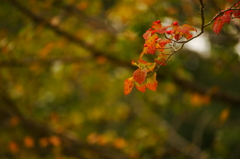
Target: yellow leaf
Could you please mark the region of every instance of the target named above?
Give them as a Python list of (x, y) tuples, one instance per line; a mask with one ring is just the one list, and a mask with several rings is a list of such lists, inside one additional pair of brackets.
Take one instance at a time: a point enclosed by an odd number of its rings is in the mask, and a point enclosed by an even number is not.
[(224, 122), (228, 119), (230, 112), (229, 108), (226, 108), (221, 111), (223, 112), (221, 112), (219, 117), (221, 122), (223, 123)]
[(118, 138), (114, 140), (114, 143), (113, 143), (115, 147), (121, 149), (125, 147), (126, 147), (127, 143), (126, 142), (123, 138)]
[(210, 100), (209, 96), (199, 95), (201, 94), (194, 93), (191, 98), (191, 102), (190, 100), (192, 106), (200, 106), (209, 104)]

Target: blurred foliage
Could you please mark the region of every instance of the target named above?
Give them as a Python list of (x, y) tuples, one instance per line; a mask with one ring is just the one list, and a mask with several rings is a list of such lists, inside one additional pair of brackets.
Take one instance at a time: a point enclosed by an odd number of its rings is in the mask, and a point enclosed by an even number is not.
[[(195, 151), (189, 147), (182, 147), (178, 145), (186, 146), (195, 145), (212, 158), (221, 158), (236, 159), (240, 157), (240, 131), (239, 122), (240, 104), (218, 98), (211, 98), (216, 93), (221, 92), (227, 96), (240, 97), (240, 75), (239, 50), (235, 49), (240, 39), (239, 35), (240, 25), (239, 20), (234, 20), (229, 26), (225, 26), (219, 36), (212, 32), (210, 26), (206, 29), (204, 41), (210, 46), (206, 52), (199, 52), (198, 46), (194, 49), (185, 48), (175, 55), (159, 72), (158, 88), (156, 92), (147, 90), (144, 94), (135, 89), (127, 96), (123, 96), (123, 81), (133, 73), (132, 66), (122, 64), (122, 62), (129, 63), (137, 58), (142, 49), (144, 41), (142, 35), (151, 25), (152, 21), (159, 19), (166, 24), (176, 20), (183, 24), (187, 23), (199, 29), (201, 21), (198, 11), (200, 6), (198, 0), (189, 1), (185, 0), (178, 1), (174, 0), (124, 0), (120, 1), (112, 0), (67, 0), (63, 1), (51, 0), (27, 0), (23, 1), (3, 0), (0, 4), (0, 80), (1, 84), (0, 131), (0, 158), (33, 159), (51, 158), (60, 159), (82, 158), (91, 159), (105, 158), (100, 154), (88, 152), (89, 146), (97, 146), (115, 151), (134, 159), (148, 159), (159, 158), (170, 159), (195, 158), (186, 152)], [(207, 23), (220, 10), (225, 8), (228, 4), (227, 0), (210, 0), (205, 2), (205, 16)], [(63, 140), (62, 134), (66, 134), (71, 138), (86, 144), (85, 149), (70, 148), (71, 152), (65, 153), (64, 148), (72, 145)], [(208, 90), (204, 93), (197, 90), (186, 88), (174, 80), (175, 76)], [(18, 3), (34, 14), (45, 19), (45, 22), (35, 20), (18, 7)], [(45, 129), (38, 129), (27, 123), (25, 119), (33, 121), (46, 128), (51, 128), (51, 133), (44, 134)], [(55, 29), (58, 28), (82, 41), (75, 41)], [(184, 140), (171, 141), (171, 136), (174, 132)], [(107, 158), (121, 158), (110, 154)], [(112, 60), (109, 56), (119, 60), (119, 62)], [(47, 26), (48, 22), (56, 28)], [(203, 47), (200, 43), (199, 47)]]

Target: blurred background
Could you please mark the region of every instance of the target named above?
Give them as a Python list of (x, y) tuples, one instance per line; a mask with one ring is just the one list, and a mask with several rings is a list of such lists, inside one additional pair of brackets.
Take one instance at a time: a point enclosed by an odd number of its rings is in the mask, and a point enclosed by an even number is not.
[[(199, 29), (201, 24), (198, 0), (68, 0), (63, 1), (55, 0), (1, 0), (0, 5), (0, 159), (7, 159), (161, 159), (187, 159), (196, 158), (240, 159), (240, 82), (240, 64), (239, 60), (240, 50), (240, 26), (239, 19), (232, 20), (230, 24), (224, 27), (218, 36), (212, 30), (212, 25), (207, 27), (204, 34), (189, 43), (158, 71), (158, 87), (156, 92), (148, 90), (144, 93), (137, 91), (135, 87), (128, 96), (123, 95), (123, 84), (125, 79), (131, 76), (136, 67), (131, 66), (131, 60), (137, 60), (142, 50), (144, 42), (142, 35), (151, 25), (153, 21), (161, 20), (163, 24), (168, 25), (177, 20), (180, 25), (187, 24)], [(221, 10), (229, 6), (233, 3), (226, 0), (205, 0), (205, 18), (207, 23)]]

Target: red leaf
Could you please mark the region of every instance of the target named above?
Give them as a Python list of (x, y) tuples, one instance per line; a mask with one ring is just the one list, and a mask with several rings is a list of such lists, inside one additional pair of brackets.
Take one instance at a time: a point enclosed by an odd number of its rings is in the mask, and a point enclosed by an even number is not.
[(225, 23), (229, 23), (231, 19), (231, 16), (233, 12), (234, 11), (230, 10), (226, 12), (225, 11), (223, 15), (216, 18), (213, 25), (213, 31), (217, 34), (219, 34), (222, 28)]
[(158, 39), (158, 35), (156, 34), (154, 34), (146, 40), (145, 44), (147, 47), (147, 53), (154, 54), (156, 50), (156, 47), (155, 47), (157, 39)]
[(137, 83), (141, 84), (145, 81), (147, 74), (148, 70), (145, 68), (143, 69), (137, 69), (136, 72), (135, 70), (133, 74), (133, 78)]
[(234, 18), (235, 17), (240, 18), (240, 10), (237, 10), (233, 11)]
[(178, 29), (180, 33), (182, 33), (185, 38), (188, 39), (192, 38), (193, 35), (190, 33), (188, 32), (193, 31), (197, 32), (197, 30), (191, 26), (186, 24), (182, 25), (184, 26), (179, 27), (179, 29)]
[(178, 40), (180, 39), (180, 34), (175, 34), (174, 37), (177, 41)]
[(157, 85), (158, 83), (156, 79), (156, 73), (153, 74), (155, 75), (150, 76), (152, 77), (147, 78), (147, 85), (146, 83), (147, 88), (151, 90), (156, 91)]
[(145, 65), (147, 62), (143, 60), (138, 60), (139, 63)]
[(139, 59), (138, 62), (139, 63), (138, 66), (140, 68), (142, 68), (146, 66), (147, 62), (143, 60)]
[(219, 34), (221, 30), (223, 25), (224, 25), (223, 20), (222, 22), (221, 17), (217, 17), (214, 22), (213, 25), (213, 31), (217, 34)]
[(154, 21), (152, 25), (152, 28), (155, 29), (155, 32), (153, 31), (155, 33), (156, 32), (160, 34), (162, 34), (166, 32), (166, 30), (171, 26), (167, 26), (163, 27), (162, 26), (161, 22), (157, 21)]
[(180, 38), (179, 26), (178, 25), (176, 26), (174, 25), (172, 30), (172, 34), (176, 40), (179, 40)]
[(163, 28), (162, 27), (161, 21), (160, 24), (158, 21), (154, 21), (152, 25), (152, 28), (156, 30), (159, 29)]
[(156, 46), (157, 50), (159, 50), (161, 52), (165, 51), (164, 50), (165, 45), (172, 42), (171, 40), (167, 39), (161, 39), (159, 40), (158, 41), (158, 42)]
[(143, 37), (146, 41), (150, 36), (151, 38), (151, 31), (147, 30), (143, 35)]
[(134, 86), (134, 82), (133, 77), (129, 77), (131, 78), (126, 79), (124, 83), (124, 93), (125, 95), (129, 94), (132, 90), (132, 89)]
[(229, 23), (231, 19), (232, 10), (230, 10), (226, 12), (222, 15), (224, 16), (221, 16), (221, 19), (223, 23)]
[(148, 46), (147, 53), (151, 54), (155, 54), (156, 49), (155, 44), (152, 44)]

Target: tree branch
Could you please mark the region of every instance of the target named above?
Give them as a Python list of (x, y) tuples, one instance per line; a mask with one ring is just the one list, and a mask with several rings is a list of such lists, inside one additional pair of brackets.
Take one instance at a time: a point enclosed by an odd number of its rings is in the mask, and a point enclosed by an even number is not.
[(92, 57), (80, 57), (82, 58), (76, 57), (71, 57), (67, 56), (69, 57), (53, 58), (44, 59), (34, 58), (28, 58), (26, 57), (22, 59), (8, 59), (8, 61), (0, 61), (0, 66), (3, 67), (24, 67), (34, 65), (34, 64), (38, 64), (44, 66), (48, 66), (53, 64), (58, 61), (59, 61), (66, 64), (77, 63), (90, 60), (94, 58)]
[(203, 151), (196, 145), (195, 144), (188, 141), (176, 132), (176, 130), (170, 125), (169, 125), (167, 121), (162, 118), (161, 118), (155, 113), (151, 111), (146, 107), (141, 106), (141, 104), (133, 103), (135, 104), (130, 104), (134, 106), (133, 107), (134, 111), (141, 120), (148, 125), (154, 130), (158, 132), (161, 136), (163, 128), (166, 133), (169, 133), (167, 134), (162, 135), (163, 138), (167, 140), (167, 141), (171, 146), (175, 148), (182, 153), (189, 157), (193, 159), (206, 159), (210, 158), (209, 154)]
[(225, 10), (220, 11), (220, 12), (213, 17), (205, 26), (204, 24), (204, 28), (212, 24), (214, 20), (222, 14), (230, 10), (232, 10), (232, 9), (236, 4), (240, 2), (240, 0), (237, 1), (229, 8)]
[(98, 50), (93, 46), (84, 42), (82, 39), (78, 38), (77, 37), (70, 34), (66, 31), (53, 24), (46, 19), (34, 13), (33, 12), (22, 5), (17, 1), (15, 0), (8, 0), (8, 2), (9, 2), (20, 11), (27, 17), (31, 19), (34, 23), (46, 26), (48, 28), (57, 34), (64, 37), (70, 41), (86, 49), (87, 50), (91, 51), (91, 54), (95, 57), (101, 56), (103, 55), (112, 62), (116, 64), (118, 64), (124, 66), (128, 65), (129, 64), (124, 61), (121, 61), (114, 57), (106, 54)]
[(51, 136), (53, 135), (58, 137), (62, 142), (62, 149), (63, 147), (62, 153), (66, 155), (75, 157), (80, 159), (84, 158), (79, 154), (80, 150), (86, 150), (90, 152), (91, 153), (98, 154), (98, 156), (108, 159), (129, 159), (129, 157), (121, 152), (119, 152), (116, 150), (108, 147), (102, 146), (90, 145), (86, 143), (80, 141), (75, 138), (71, 137), (66, 133), (58, 133), (56, 132), (52, 129), (45, 123), (44, 124), (40, 124), (32, 120), (25, 117), (18, 108), (18, 107), (15, 102), (11, 99), (5, 91), (1, 90), (0, 89), (0, 93), (1, 107), (4, 107), (3, 111), (4, 111), (9, 114), (12, 115), (16, 116), (21, 122), (22, 123), (24, 128), (30, 133), (37, 138), (42, 137), (46, 137)]
[[(87, 50), (91, 51), (92, 56), (95, 57), (103, 56), (107, 58), (108, 60), (114, 64), (130, 68), (136, 68), (133, 66), (129, 63), (125, 61), (120, 60), (115, 57), (106, 54), (98, 50), (93, 46), (86, 43), (83, 40), (76, 37), (70, 34), (66, 31), (59, 28), (59, 27), (52, 24), (42, 17), (33, 13), (33, 12), (28, 9), (15, 0), (8, 0), (8, 2), (9, 2), (26, 16), (31, 19), (31, 20), (37, 24), (41, 24), (44, 25), (58, 35), (62, 36), (74, 43), (75, 43), (84, 48)], [(176, 84), (181, 88), (185, 90), (189, 90), (201, 94), (205, 94), (207, 93), (209, 89), (199, 85), (194, 82), (189, 81), (182, 79), (179, 77), (173, 74), (173, 79)], [(240, 105), (240, 96), (227, 93), (224, 92), (226, 91), (219, 91), (217, 92), (212, 94), (211, 98), (221, 101), (232, 104), (232, 106), (236, 106), (239, 107)], [(202, 0), (199, 0), (199, 1), (201, 5), (200, 9), (202, 20), (202, 26), (204, 23), (204, 18), (203, 14), (204, 6)], [(158, 79), (161, 80), (167, 76), (164, 74), (162, 74), (158, 76)], [(19, 65), (24, 64), (25, 64), (25, 62), (21, 63), (20, 61)], [(200, 37), (201, 34), (196, 35)], [(206, 27), (206, 25), (203, 26)]]

